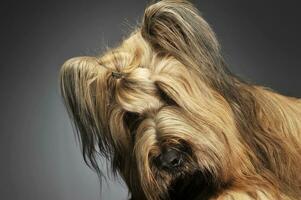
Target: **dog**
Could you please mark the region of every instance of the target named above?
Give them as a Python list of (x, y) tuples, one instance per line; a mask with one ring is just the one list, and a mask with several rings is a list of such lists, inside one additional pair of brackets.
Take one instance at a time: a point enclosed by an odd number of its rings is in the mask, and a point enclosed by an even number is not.
[(221, 53), (220, 46), (213, 31), (192, 3), (182, 0), (163, 0), (149, 5), (146, 9), (141, 23), (117, 47), (109, 49), (101, 55), (69, 58), (61, 67), (59, 80), (62, 97), (81, 144), (84, 159), (88, 166), (100, 173), (97, 159), (99, 155), (108, 159), (112, 165), (112, 171), (121, 176), (127, 185), (132, 200), (165, 200), (169, 199), (210, 200), (301, 200), (301, 100), (293, 97), (288, 97), (275, 92), (270, 89), (243, 81), (229, 71)]

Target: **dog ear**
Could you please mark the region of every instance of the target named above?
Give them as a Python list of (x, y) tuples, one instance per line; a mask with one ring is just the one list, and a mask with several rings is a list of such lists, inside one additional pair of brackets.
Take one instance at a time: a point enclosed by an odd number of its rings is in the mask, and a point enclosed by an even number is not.
[(233, 99), (236, 94), (233, 94), (234, 89), (239, 78), (231, 73), (228, 69), (222, 55), (221, 56), (220, 46), (214, 33), (209, 25), (202, 17), (198, 10), (190, 2), (183, 0), (164, 0), (146, 7), (141, 28), (141, 33), (143, 37), (159, 55), (170, 56), (181, 62), (188, 70), (197, 75), (197, 77), (214, 90), (220, 93), (228, 101), (232, 104)]
[(148, 7), (145, 11), (141, 31), (142, 35), (151, 45), (157, 51), (172, 55), (188, 67), (189, 66), (194, 67), (198, 71), (202, 68), (202, 73), (208, 70), (208, 66), (213, 66), (220, 54), (220, 48), (215, 35), (206, 21), (201, 16), (197, 8), (187, 1), (181, 0), (163, 0)]
[(96, 116), (95, 107), (95, 85), (96, 75), (95, 70), (97, 63), (95, 58), (91, 57), (76, 57), (67, 60), (62, 66), (60, 70), (59, 82), (61, 94), (66, 108), (75, 128), (77, 138), (80, 142), (84, 160), (89, 167), (91, 167), (101, 174), (96, 159), (96, 155), (98, 152), (96, 148), (96, 144), (99, 143), (99, 147), (102, 153), (105, 153), (105, 150), (100, 148), (106, 148), (103, 144), (105, 141), (102, 133), (101, 132), (100, 123)]

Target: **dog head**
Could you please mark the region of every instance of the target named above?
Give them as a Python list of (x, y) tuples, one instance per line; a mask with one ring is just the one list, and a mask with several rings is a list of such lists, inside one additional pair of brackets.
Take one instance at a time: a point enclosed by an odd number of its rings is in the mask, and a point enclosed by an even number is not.
[[(73, 120), (81, 141), (84, 158), (89, 165), (97, 169), (96, 155), (99, 153), (111, 160), (113, 169), (121, 175), (127, 184), (134, 199), (151, 199), (184, 198), (192, 199), (201, 194), (205, 196), (212, 192), (229, 183), (236, 174), (241, 173), (240, 161), (244, 156), (244, 148), (239, 139), (233, 108), (234, 108), (236, 80), (226, 69), (220, 52), (220, 48), (215, 36), (210, 27), (193, 5), (185, 1), (167, 0), (150, 5), (145, 11), (142, 24), (119, 46), (106, 52), (101, 56), (91, 57), (78, 57), (70, 59), (64, 63), (60, 73), (60, 79), (61, 91), (70, 115)], [(187, 198), (187, 194), (194, 194), (191, 198)]]

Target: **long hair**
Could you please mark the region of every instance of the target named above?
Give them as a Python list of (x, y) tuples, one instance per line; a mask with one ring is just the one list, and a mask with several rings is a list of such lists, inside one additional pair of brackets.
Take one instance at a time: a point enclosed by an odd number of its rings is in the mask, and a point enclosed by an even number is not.
[[(119, 47), (112, 49), (101, 56), (93, 57), (79, 57), (70, 59), (63, 64), (60, 73), (60, 83), (62, 95), (69, 114), (76, 128), (82, 147), (82, 152), (86, 163), (98, 172), (97, 155), (100, 154), (112, 161), (113, 171), (119, 172), (126, 182), (131, 192), (141, 199), (147, 198), (156, 199), (157, 197), (147, 192), (150, 186), (145, 184), (135, 172), (139, 171), (145, 174), (150, 174), (149, 179), (154, 179), (149, 172), (142, 172), (146, 163), (140, 165), (135, 153), (136, 143), (131, 135), (140, 123), (145, 112), (150, 116), (164, 105), (170, 106), (177, 105), (184, 112), (191, 113), (187, 123), (193, 124), (198, 127), (198, 121), (208, 117), (206, 123), (212, 125), (212, 129), (220, 127), (225, 129), (225, 142), (230, 139), (243, 146), (242, 156), (240, 162), (243, 166), (235, 166), (242, 169), (238, 174), (232, 175), (235, 180), (232, 184), (239, 189), (243, 189), (256, 199), (252, 186), (256, 185), (268, 188), (268, 192), (276, 198), (280, 198), (281, 192), (293, 199), (298, 199), (301, 195), (301, 169), (300, 165), (301, 155), (301, 100), (285, 97), (266, 88), (260, 87), (243, 81), (229, 71), (222, 57), (219, 44), (214, 33), (198, 11), (191, 3), (181, 0), (164, 0), (149, 6), (145, 11), (142, 23)], [(168, 108), (171, 115), (176, 115), (172, 106)], [(217, 113), (226, 119), (214, 117), (212, 113)], [(156, 180), (152, 180), (154, 184), (160, 191), (168, 188), (158, 188)], [(203, 114), (207, 109), (208, 115)], [(221, 153), (218, 157), (226, 156)]]
[[(170, 54), (182, 63), (190, 70), (198, 74), (199, 78), (201, 79), (214, 90), (220, 93), (226, 100), (232, 109), (238, 130), (248, 147), (248, 149), (252, 149), (248, 156), (256, 170), (253, 174), (258, 174), (269, 179), (275, 174), (278, 179), (273, 184), (280, 184), (282, 188), (293, 193), (299, 191), (295, 196), (300, 197), (300, 173), (296, 172), (301, 170), (300, 163), (301, 158), (300, 143), (300, 138), (301, 122), (300, 113), (301, 109), (299, 100), (293, 98), (287, 99), (271, 92), (266, 88), (261, 88), (243, 81), (229, 71), (224, 61), (220, 52), (220, 47), (215, 35), (208, 24), (201, 16), (197, 9), (187, 1), (163, 1), (146, 8), (141, 32), (144, 37), (152, 46), (155, 50), (164, 54)], [(288, 171), (287, 166), (291, 167)]]

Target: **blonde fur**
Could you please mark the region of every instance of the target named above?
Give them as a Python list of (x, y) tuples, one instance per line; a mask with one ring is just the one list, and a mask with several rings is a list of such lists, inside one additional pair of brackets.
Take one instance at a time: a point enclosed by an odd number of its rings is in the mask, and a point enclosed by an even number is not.
[[(197, 181), (197, 192), (192, 199), (227, 200), (225, 199), (292, 200), (301, 199), (301, 100), (276, 93), (269, 89), (247, 83), (229, 72), (223, 60), (217, 40), (210, 27), (194, 6), (186, 1), (166, 0), (151, 5), (146, 9), (142, 24), (119, 46), (97, 57), (78, 57), (67, 60), (61, 68), (60, 77), (61, 92), (69, 114), (75, 125), (81, 141), (84, 158), (88, 165), (99, 171), (96, 155), (100, 153), (111, 161), (113, 170), (121, 175), (127, 184), (133, 199), (148, 199), (153, 200), (174, 198), (171, 188), (178, 187), (178, 180), (183, 181), (183, 187), (193, 181)], [(152, 161), (161, 154), (163, 148), (186, 147), (184, 168), (174, 173), (158, 169)], [(193, 176), (199, 173), (203, 182), (199, 183)], [(117, 72), (119, 77), (113, 77)]]

